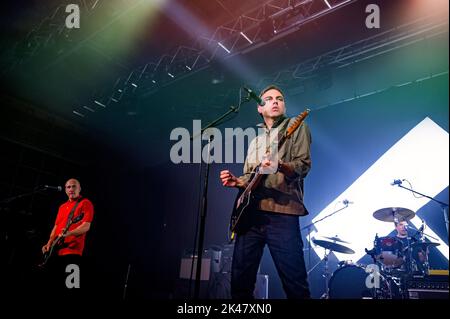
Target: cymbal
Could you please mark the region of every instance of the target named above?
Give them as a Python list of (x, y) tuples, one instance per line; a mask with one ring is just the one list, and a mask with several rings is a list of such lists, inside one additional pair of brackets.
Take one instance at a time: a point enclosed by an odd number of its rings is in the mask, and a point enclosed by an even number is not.
[(324, 236), (322, 237), (325, 238), (338, 242), (347, 243), (351, 243), (349, 242), (345, 241), (336, 236), (332, 237), (328, 237)]
[(395, 220), (402, 221), (408, 221), (414, 217), (415, 213), (411, 210), (406, 208), (396, 207), (388, 207), (390, 208), (386, 208), (380, 209), (378, 210), (373, 213), (373, 217), (381, 221), (390, 222), (394, 222)]
[(347, 254), (354, 254), (355, 252), (351, 249), (343, 245), (328, 241), (323, 240), (319, 240), (313, 239), (312, 241), (317, 245), (330, 250), (333, 251), (342, 253)]
[(431, 246), (435, 247), (440, 245), (440, 243), (430, 242), (416, 242), (411, 244), (411, 247), (415, 248), (418, 247), (423, 248), (421, 249), (425, 250), (430, 246)]

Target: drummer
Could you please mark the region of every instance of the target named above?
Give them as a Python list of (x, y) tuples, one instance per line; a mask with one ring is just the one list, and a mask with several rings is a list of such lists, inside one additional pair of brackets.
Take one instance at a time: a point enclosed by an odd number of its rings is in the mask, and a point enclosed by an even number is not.
[[(394, 220), (394, 223), (396, 231), (397, 232), (396, 237), (402, 242), (404, 255), (409, 259), (410, 253), (411, 253), (410, 248), (412, 244), (418, 241), (415, 237), (409, 237), (408, 228), (408, 222), (405, 220)], [(414, 261), (414, 263), (412, 271), (417, 271), (421, 272), (425, 271), (426, 253), (422, 248), (418, 247), (413, 249), (411, 254)]]

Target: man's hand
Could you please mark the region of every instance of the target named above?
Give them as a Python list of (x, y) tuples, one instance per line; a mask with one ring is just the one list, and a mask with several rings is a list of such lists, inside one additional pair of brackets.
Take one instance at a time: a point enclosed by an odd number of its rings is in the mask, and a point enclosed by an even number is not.
[(261, 167), (270, 167), (272, 165), (272, 161), (268, 160), (270, 159), (264, 158), (261, 163)]
[(50, 247), (50, 243), (48, 243), (42, 247), (42, 253), (44, 254), (49, 251)]
[(280, 160), (279, 163), (278, 170), (286, 176), (290, 178), (294, 177), (295, 176), (295, 172), (291, 165), (288, 165)]
[(223, 185), (223, 186), (230, 187), (240, 187), (243, 185), (242, 182), (229, 171), (228, 170), (224, 170), (220, 172), (220, 178)]

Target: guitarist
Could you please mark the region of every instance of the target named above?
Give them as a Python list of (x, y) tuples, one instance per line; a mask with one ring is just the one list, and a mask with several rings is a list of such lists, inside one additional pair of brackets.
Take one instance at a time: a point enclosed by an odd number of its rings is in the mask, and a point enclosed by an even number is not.
[[(48, 242), (42, 248), (42, 253), (49, 254), (52, 244), (56, 244), (50, 255), (48, 264), (50, 272), (52, 287), (60, 291), (68, 292), (68, 288), (66, 285), (66, 278), (71, 272), (66, 272), (66, 267), (71, 264), (77, 265), (81, 271), (81, 258), (84, 249), (86, 233), (89, 231), (91, 223), (93, 219), (94, 210), (93, 205), (90, 200), (84, 198), (80, 195), (81, 187), (79, 181), (72, 178), (67, 181), (65, 185), (65, 191), (68, 197), (68, 201), (62, 204), (59, 208), (55, 223), (50, 235)], [(68, 225), (66, 232), (64, 231)], [(70, 289), (74, 291), (77, 289)]]
[(264, 131), (250, 143), (244, 167), (244, 175), (237, 177), (227, 170), (220, 171), (220, 178), (223, 186), (245, 189), (255, 168), (259, 164), (264, 168), (278, 165), (278, 169), (271, 174), (265, 175), (253, 193), (254, 197), (253, 204), (245, 214), (245, 224), (237, 229), (232, 264), (231, 293), (233, 299), (252, 299), (256, 281), (257, 273), (265, 245), (267, 244), (288, 299), (310, 299), (309, 287), (303, 252), (303, 244), (300, 232), (299, 217), (308, 214), (303, 202), (303, 180), (311, 168), (311, 158), (310, 153), (311, 135), (307, 125), (303, 122), (278, 150), (278, 159), (261, 156), (268, 151), (260, 145), (268, 145), (275, 135), (285, 132), (293, 120), (286, 117), (285, 98), (280, 88), (272, 85), (266, 88), (261, 92), (260, 97), (264, 105), (258, 105), (257, 110), (265, 122), (260, 125)]

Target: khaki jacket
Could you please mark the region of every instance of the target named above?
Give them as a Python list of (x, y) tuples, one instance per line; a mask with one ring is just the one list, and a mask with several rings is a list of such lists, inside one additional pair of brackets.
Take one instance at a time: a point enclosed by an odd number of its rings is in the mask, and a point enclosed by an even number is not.
[(266, 175), (258, 187), (253, 193), (258, 203), (257, 207), (261, 210), (302, 216), (309, 214), (303, 203), (303, 181), (311, 167), (311, 157), (310, 153), (311, 137), (310, 131), (306, 123), (303, 123), (286, 141), (278, 152), (278, 157), (274, 156), (278, 147), (276, 143), (280, 134), (284, 133), (294, 120), (286, 117), (281, 117), (270, 130), (263, 124), (258, 125), (263, 129), (263, 133), (259, 135), (251, 141), (244, 166), (244, 175), (239, 177), (247, 184), (251, 177), (252, 173), (268, 150), (275, 162), (282, 161), (293, 168), (296, 174), (291, 179), (280, 172)]

